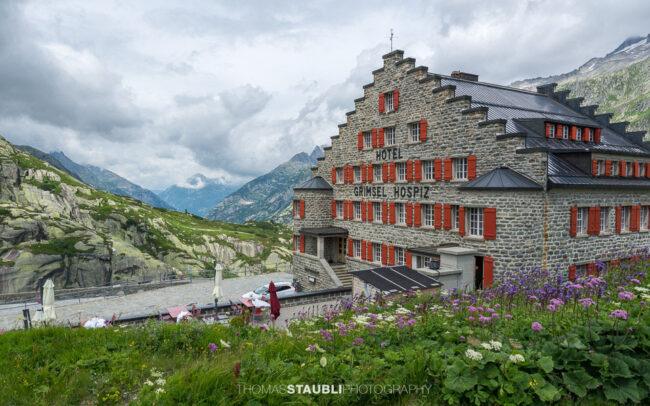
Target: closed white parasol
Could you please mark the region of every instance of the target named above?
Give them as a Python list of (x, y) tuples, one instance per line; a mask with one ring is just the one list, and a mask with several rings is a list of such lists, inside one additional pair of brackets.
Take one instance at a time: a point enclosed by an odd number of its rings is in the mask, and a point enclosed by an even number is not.
[(54, 297), (54, 284), (51, 279), (48, 279), (44, 285), (43, 296), (43, 317), (45, 322), (53, 321), (56, 320), (56, 315), (54, 307), (55, 298)]

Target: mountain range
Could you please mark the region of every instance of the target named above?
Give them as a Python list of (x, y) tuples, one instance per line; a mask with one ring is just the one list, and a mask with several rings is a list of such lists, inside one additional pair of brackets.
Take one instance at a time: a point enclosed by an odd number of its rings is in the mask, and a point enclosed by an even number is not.
[(212, 179), (200, 174), (196, 174), (186, 180), (186, 185), (173, 185), (164, 190), (156, 193), (160, 198), (180, 211), (186, 210), (191, 213), (205, 218), (209, 211), (226, 197), (237, 190), (242, 185), (233, 185), (225, 184), (221, 179)]

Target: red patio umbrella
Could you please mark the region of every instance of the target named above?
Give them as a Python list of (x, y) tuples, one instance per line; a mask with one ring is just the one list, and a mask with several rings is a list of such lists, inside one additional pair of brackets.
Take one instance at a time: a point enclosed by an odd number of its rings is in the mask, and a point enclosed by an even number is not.
[(280, 303), (277, 294), (277, 290), (273, 282), (271, 281), (269, 285), (270, 301), (269, 300), (271, 307), (271, 315), (273, 315), (275, 321), (279, 318), (280, 314)]

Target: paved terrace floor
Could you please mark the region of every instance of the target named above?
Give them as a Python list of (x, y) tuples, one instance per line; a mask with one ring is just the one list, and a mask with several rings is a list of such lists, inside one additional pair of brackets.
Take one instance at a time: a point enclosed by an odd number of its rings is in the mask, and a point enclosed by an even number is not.
[[(194, 279), (192, 283), (147, 291), (143, 291), (133, 294), (117, 297), (87, 299), (79, 304), (78, 300), (61, 302), (54, 302), (58, 321), (66, 322), (68, 320), (74, 324), (79, 323), (81, 319), (99, 316), (110, 320), (113, 314), (125, 316), (151, 313), (155, 314), (169, 307), (184, 305), (190, 307), (194, 304), (202, 306), (214, 303), (212, 296), (213, 284), (213, 279)], [(224, 295), (223, 301), (238, 299), (243, 294), (269, 282), (288, 281), (294, 279), (292, 274), (280, 272), (252, 276), (224, 279), (222, 287)], [(22, 315), (22, 307), (10, 306), (0, 306), (0, 329), (6, 329), (23, 328)], [(295, 307), (281, 315), (278, 325), (297, 311)], [(29, 304), (32, 315), (41, 306), (36, 304)], [(300, 306), (301, 311), (305, 311), (310, 307), (306, 306)]]

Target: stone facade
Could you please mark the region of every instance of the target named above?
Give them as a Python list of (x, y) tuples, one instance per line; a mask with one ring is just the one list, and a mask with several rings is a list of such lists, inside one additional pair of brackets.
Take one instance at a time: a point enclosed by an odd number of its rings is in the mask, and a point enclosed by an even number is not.
[[(488, 119), (489, 107), (472, 107), (470, 96), (456, 96), (455, 86), (443, 86), (439, 76), (427, 74), (427, 67), (416, 67), (414, 58), (403, 58), (403, 51), (395, 51), (383, 57), (384, 67), (373, 71), (374, 81), (363, 88), (364, 96), (355, 100), (355, 110), (347, 113), (347, 122), (339, 126), (339, 134), (330, 138), (332, 142), (311, 175), (325, 178), (333, 187), (333, 191), (321, 192), (296, 190), (295, 199), (305, 200), (306, 217), (294, 220), (294, 231), (297, 236), (301, 228), (320, 227), (339, 227), (348, 231), (350, 239), (404, 248), (430, 246), (452, 243), (472, 249), (478, 257), (488, 258), (493, 265), (494, 280), (503, 272), (538, 266), (545, 269), (567, 273), (569, 266), (615, 258), (614, 250), (622, 251), (650, 245), (650, 231), (616, 233), (612, 231), (586, 237), (570, 237), (571, 207), (638, 205), (650, 205), (650, 188), (636, 190), (580, 189), (548, 189), (548, 152), (526, 148), (526, 138), (517, 133), (507, 132), (505, 119)], [(333, 183), (332, 168), (364, 165), (476, 157), (476, 178), (496, 168), (506, 166), (540, 185), (541, 191), (464, 191), (459, 189), (467, 180), (390, 181), (385, 183), (373, 176), (373, 182), (341, 183), (341, 178)], [(456, 230), (411, 225), (385, 224), (379, 218), (370, 221), (332, 218), (332, 200), (455, 205), (468, 208), (496, 208), (496, 238), (492, 239), (462, 235)], [(365, 146), (359, 151), (359, 132), (395, 127), (395, 145), (379, 147)], [(378, 106), (379, 95), (399, 89), (399, 106), (392, 111), (380, 112)], [(411, 125), (426, 120), (426, 141), (413, 142), (410, 137)], [(346, 255), (348, 269), (361, 269), (381, 265), (381, 261), (371, 262)], [(590, 158), (624, 160), (619, 154), (594, 154)], [(298, 255), (294, 261), (295, 275), (301, 275), (302, 257)], [(382, 191), (379, 197), (365, 195), (369, 186)], [(609, 230), (614, 230), (614, 208), (609, 213)], [(650, 162), (649, 156), (634, 158), (638, 162)]]

